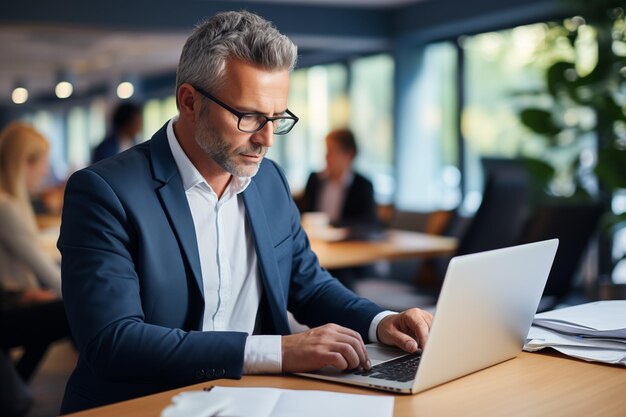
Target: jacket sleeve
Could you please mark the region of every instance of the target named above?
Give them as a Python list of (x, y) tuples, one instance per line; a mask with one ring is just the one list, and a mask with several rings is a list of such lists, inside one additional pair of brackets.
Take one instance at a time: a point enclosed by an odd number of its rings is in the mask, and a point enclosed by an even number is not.
[(141, 296), (143, 287), (152, 277), (138, 276), (134, 266), (136, 261), (137, 231), (126, 211), (126, 207), (111, 186), (97, 173), (88, 168), (73, 175), (67, 184), (61, 230), (58, 246), (62, 254), (62, 289), (69, 322), (80, 352), (95, 374), (104, 379), (129, 382), (162, 381), (179, 385), (197, 383), (199, 379), (209, 378), (209, 370), (215, 371), (215, 377), (241, 377), (247, 333), (184, 331), (180, 328), (170, 328), (146, 322)]

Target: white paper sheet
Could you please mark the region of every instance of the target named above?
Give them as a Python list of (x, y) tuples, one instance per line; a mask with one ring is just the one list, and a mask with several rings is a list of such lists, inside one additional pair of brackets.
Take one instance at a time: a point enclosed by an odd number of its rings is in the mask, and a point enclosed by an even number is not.
[(626, 355), (626, 340), (613, 340), (609, 338), (583, 338), (576, 336), (562, 334), (540, 327), (532, 326), (527, 337), (526, 347), (530, 348), (535, 347), (559, 346), (580, 347), (606, 349), (623, 350)]
[(323, 391), (288, 390), (271, 388), (215, 387), (209, 392), (195, 391), (182, 393), (172, 398), (173, 404), (163, 410), (160, 417), (207, 417), (218, 416), (259, 417), (344, 417), (350, 415), (362, 417), (391, 417), (393, 413), (394, 398), (390, 396), (378, 396), (346, 394)]
[[(603, 349), (579, 347), (561, 346), (548, 346), (568, 356), (592, 362), (601, 362), (611, 364), (616, 364), (626, 366), (626, 353), (622, 350), (617, 350)], [(532, 352), (540, 350), (547, 346), (540, 347), (536, 346), (528, 349), (525, 345), (524, 350), (527, 351)]]
[(605, 336), (626, 338), (626, 300), (611, 300), (609, 301), (600, 301), (564, 308), (542, 313), (536, 315), (533, 324), (535, 324), (571, 333), (589, 334), (599, 336)]

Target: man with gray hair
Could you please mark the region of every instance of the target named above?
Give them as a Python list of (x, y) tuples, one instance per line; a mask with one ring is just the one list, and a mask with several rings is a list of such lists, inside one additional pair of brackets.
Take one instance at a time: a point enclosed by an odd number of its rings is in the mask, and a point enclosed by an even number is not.
[[(264, 157), (276, 134), (287, 134), (299, 120), (287, 107), (290, 70), (295, 66), (297, 47), (268, 22), (249, 12), (223, 12), (200, 24), (184, 45), (177, 73), (176, 97), (179, 113), (146, 142), (123, 153), (75, 173), (67, 184), (59, 248), (62, 253), (63, 294), (70, 323), (81, 356), (69, 381), (62, 408), (63, 414), (215, 378), (238, 378), (243, 374), (311, 371), (328, 365), (341, 369), (370, 367), (363, 340), (378, 341), (413, 351), (425, 343), (433, 316), (415, 308), (399, 314), (388, 312), (349, 291), (320, 266), (300, 225), (300, 219), (282, 170)], [(287, 310), (312, 330), (291, 335)]]

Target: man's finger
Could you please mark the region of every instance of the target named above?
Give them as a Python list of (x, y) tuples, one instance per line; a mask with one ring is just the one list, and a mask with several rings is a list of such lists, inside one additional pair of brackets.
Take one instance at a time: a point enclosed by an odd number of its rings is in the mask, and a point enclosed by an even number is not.
[(348, 369), (349, 365), (348, 363), (342, 354), (338, 352), (326, 352), (323, 356), (323, 360), (326, 365), (335, 367), (340, 370)]
[(433, 316), (430, 314), (426, 314), (422, 316), (425, 320), (428, 326), (429, 331), (432, 326)]
[(351, 336), (343, 334), (337, 334), (337, 341), (343, 343), (350, 345), (350, 346), (358, 357), (358, 362), (354, 368), (360, 366), (368, 370), (371, 366), (370, 366), (367, 352), (361, 341)]
[(410, 331), (415, 337), (419, 341), (420, 347), (424, 348), (427, 341), (430, 328), (424, 317), (418, 315), (417, 317), (406, 316), (406, 324)]
[(417, 342), (413, 338), (406, 334), (394, 328), (389, 329), (388, 335), (391, 337), (392, 343), (402, 350), (412, 353), (417, 351), (418, 346)]
[(338, 336), (338, 340), (347, 343), (351, 344), (358, 355), (360, 360), (360, 364), (363, 368), (368, 369), (371, 367), (371, 363), (370, 363), (365, 345), (359, 333), (350, 329), (341, 326), (337, 326)]
[(339, 369), (343, 370), (346, 369), (356, 369), (359, 365), (359, 358), (357, 354), (351, 345), (346, 343), (337, 342), (330, 344), (329, 348), (332, 353), (336, 353), (340, 354), (345, 362), (345, 367)]

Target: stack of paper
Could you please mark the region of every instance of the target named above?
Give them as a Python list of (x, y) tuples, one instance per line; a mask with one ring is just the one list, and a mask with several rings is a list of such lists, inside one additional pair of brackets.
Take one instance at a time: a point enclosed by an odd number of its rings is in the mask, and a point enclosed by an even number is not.
[(626, 365), (626, 301), (617, 300), (615, 301), (600, 301), (537, 314), (528, 335), (524, 350), (529, 351), (536, 351), (546, 347), (550, 347), (570, 356), (590, 361), (597, 361), (614, 364)]
[(343, 417), (352, 415), (362, 417), (391, 417), (393, 413), (394, 398), (390, 396), (375, 396), (337, 393), (333, 392), (278, 389), (273, 388), (215, 387), (208, 392), (202, 391), (194, 391), (184, 392), (173, 397), (172, 403), (162, 411), (161, 417), (199, 417), (222, 416), (253, 417)]

